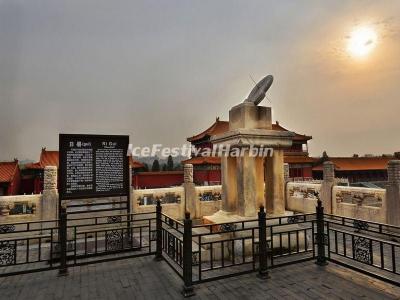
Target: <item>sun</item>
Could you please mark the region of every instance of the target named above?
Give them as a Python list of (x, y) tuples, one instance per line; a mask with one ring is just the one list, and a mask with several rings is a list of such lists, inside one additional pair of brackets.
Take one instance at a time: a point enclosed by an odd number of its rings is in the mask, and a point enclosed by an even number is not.
[(347, 50), (351, 56), (358, 58), (362, 58), (366, 56), (376, 47), (377, 41), (377, 34), (372, 28), (368, 27), (358, 27), (351, 32), (348, 41)]

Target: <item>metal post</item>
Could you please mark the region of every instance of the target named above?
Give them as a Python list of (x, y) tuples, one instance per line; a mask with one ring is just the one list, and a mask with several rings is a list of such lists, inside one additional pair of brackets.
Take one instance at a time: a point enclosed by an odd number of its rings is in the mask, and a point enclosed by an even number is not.
[(162, 260), (162, 209), (160, 200), (157, 200), (156, 211), (156, 251), (155, 260), (159, 261)]
[(183, 293), (184, 297), (189, 297), (194, 295), (194, 291), (192, 283), (192, 221), (190, 218), (190, 213), (186, 211), (185, 216), (184, 223), (183, 246), (183, 276), (184, 284)]
[[(132, 249), (133, 247), (133, 232), (131, 227), (132, 215), (133, 211), (131, 211), (132, 207), (131, 208), (131, 203), (132, 183), (131, 185), (132, 179), (132, 170), (130, 164), (130, 156), (127, 155), (126, 158), (127, 162), (126, 163), (128, 167), (128, 174), (127, 193), (127, 201), (126, 205), (127, 217), (127, 239), (129, 244), (129, 248)], [(125, 238), (124, 236), (121, 238)]]
[(259, 271), (257, 276), (262, 279), (266, 279), (269, 278), (267, 262), (267, 244), (266, 223), (266, 213), (264, 209), (264, 206), (260, 206), (260, 211), (258, 212), (259, 234)]
[(317, 228), (316, 238), (317, 242), (317, 259), (316, 264), (320, 266), (322, 266), (327, 265), (327, 261), (325, 253), (325, 247), (324, 216), (324, 209), (321, 201), (318, 196), (317, 207), (316, 206)]
[(64, 276), (68, 275), (67, 260), (67, 215), (66, 208), (61, 206), (60, 208), (59, 229), (59, 239), (60, 261), (60, 266), (58, 274), (58, 276)]

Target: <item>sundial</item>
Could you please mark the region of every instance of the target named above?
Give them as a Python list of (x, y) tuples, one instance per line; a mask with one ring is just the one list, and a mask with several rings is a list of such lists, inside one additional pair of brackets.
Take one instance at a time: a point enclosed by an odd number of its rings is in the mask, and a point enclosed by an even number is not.
[(273, 82), (273, 76), (271, 75), (267, 75), (267, 76), (257, 83), (256, 85), (252, 90), (247, 98), (244, 102), (251, 102), (257, 105), (265, 98), (266, 94), (266, 93), (272, 84)]

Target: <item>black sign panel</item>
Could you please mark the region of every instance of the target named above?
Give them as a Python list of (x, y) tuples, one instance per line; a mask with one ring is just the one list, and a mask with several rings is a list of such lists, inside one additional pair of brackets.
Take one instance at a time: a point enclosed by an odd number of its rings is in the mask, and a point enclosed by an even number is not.
[(127, 155), (127, 151), (129, 143), (129, 136), (103, 135), (59, 134), (59, 156), (60, 187), (59, 192), (60, 196), (60, 200), (112, 196), (123, 196), (129, 194), (129, 158)]

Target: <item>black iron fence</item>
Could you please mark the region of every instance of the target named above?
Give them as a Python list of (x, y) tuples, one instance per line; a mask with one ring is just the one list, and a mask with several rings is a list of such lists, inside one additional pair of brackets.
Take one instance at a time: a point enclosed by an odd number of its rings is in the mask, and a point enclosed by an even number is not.
[(267, 220), (267, 237), (270, 262), (271, 267), (276, 267), (289, 264), (291, 263), (304, 261), (312, 259), (315, 257), (315, 246), (316, 218), (316, 214), (303, 214), (285, 217), (269, 218)]
[(327, 259), (334, 262), (367, 274), (390, 282), (400, 286), (400, 247), (400, 243), (399, 227), (383, 224), (330, 215), (326, 215), (325, 220), (324, 228), (327, 237), (325, 243), (327, 250)]
[(249, 220), (236, 222), (193, 226), (191, 242), (193, 246), (193, 282), (198, 283), (224, 277), (246, 273), (255, 271), (257, 267), (257, 259), (259, 244), (259, 228), (257, 219)]
[(47, 270), (58, 269), (60, 275), (68, 275), (68, 268), (73, 266), (111, 260), (148, 255), (155, 255), (156, 260), (165, 260), (182, 279), (184, 284), (184, 296), (193, 295), (193, 285), (208, 281), (257, 271), (260, 278), (268, 278), (268, 269), (314, 259), (318, 265), (324, 265), (331, 261), (396, 284), (400, 286), (400, 227), (325, 214), (319, 200), (315, 214), (301, 214), (272, 218), (267, 218), (263, 207), (261, 207), (257, 218), (236, 220), (228, 223), (193, 225), (188, 212), (183, 221), (175, 220), (162, 213), (162, 208), (158, 200), (155, 213), (102, 215), (94, 217), (69, 219), (64, 209), (60, 215), (60, 220), (52, 220), (36, 222), (25, 222), (0, 225), (0, 276)]
[(154, 254), (156, 246), (156, 213), (107, 215), (92, 217), (67, 219), (67, 212), (62, 208), (59, 220), (13, 223), (0, 225), (0, 276), (4, 276), (39, 271), (58, 269), (60, 275), (67, 274), (68, 267), (103, 261)]
[(38, 222), (24, 222), (4, 224), (0, 224), (0, 276), (5, 274), (10, 275), (26, 272), (48, 270), (59, 268), (59, 261), (55, 260), (59, 252), (59, 241), (58, 243), (59, 230), (58, 225), (56, 220)]

